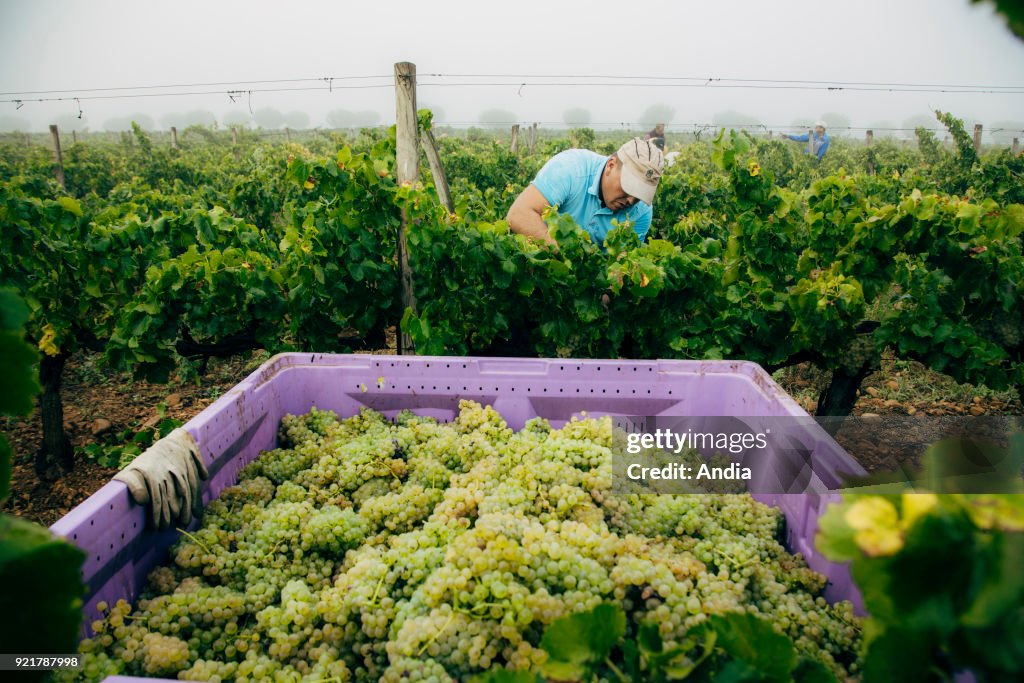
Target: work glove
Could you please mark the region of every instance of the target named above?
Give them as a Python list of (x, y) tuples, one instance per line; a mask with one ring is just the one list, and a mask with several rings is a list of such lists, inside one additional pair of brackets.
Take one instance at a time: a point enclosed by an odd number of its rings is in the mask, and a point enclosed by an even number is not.
[(202, 508), (200, 481), (208, 478), (209, 474), (191, 434), (181, 428), (177, 428), (154, 444), (113, 477), (126, 484), (134, 501), (141, 505), (150, 505), (152, 526), (157, 529), (167, 529), (172, 522), (184, 526), (190, 522), (193, 514), (200, 516)]

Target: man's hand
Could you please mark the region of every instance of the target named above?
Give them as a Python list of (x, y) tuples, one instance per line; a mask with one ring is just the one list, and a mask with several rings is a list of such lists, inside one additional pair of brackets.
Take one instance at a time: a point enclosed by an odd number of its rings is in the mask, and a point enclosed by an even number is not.
[(518, 196), (510, 208), (506, 218), (512, 232), (543, 241), (549, 244), (558, 245), (549, 233), (549, 229), (543, 218), (543, 212), (550, 206), (547, 200), (537, 188), (531, 184)]
[(198, 516), (202, 508), (200, 481), (208, 478), (209, 474), (192, 436), (184, 429), (178, 428), (159, 440), (122, 470), (113, 478), (126, 484), (134, 501), (139, 504), (151, 506), (151, 518), (154, 529), (165, 529), (173, 522), (183, 525), (190, 523), (193, 512)]

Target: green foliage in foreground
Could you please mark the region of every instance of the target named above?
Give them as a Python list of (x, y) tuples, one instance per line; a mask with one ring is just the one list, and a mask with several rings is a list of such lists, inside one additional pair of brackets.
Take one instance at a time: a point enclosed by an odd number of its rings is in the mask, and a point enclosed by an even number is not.
[[(84, 589), (79, 572), (85, 555), (68, 542), (55, 537), (44, 527), (3, 513), (0, 517), (0, 611), (18, 618), (5, 619), (0, 626), (0, 641), (6, 654), (59, 654), (74, 652), (81, 620), (81, 599)], [(31, 406), (31, 399), (38, 390), (35, 366), (37, 355), (23, 340), (23, 325), (28, 316), (27, 307), (8, 290), (0, 290), (0, 351), (4, 356), (5, 370), (0, 375), (0, 415), (26, 414)], [(0, 503), (7, 497), (11, 472), (11, 449), (5, 438), (0, 434)], [(47, 671), (26, 673), (26, 680), (42, 680)]]
[[(951, 680), (957, 672), (970, 671), (980, 681), (1013, 681), (1024, 675), (1024, 577), (1019, 569), (1024, 556), (1024, 485), (1019, 477), (1024, 459), (1024, 434), (1018, 432), (1011, 440), (1009, 450), (951, 440), (934, 445), (924, 457), (925, 469), (921, 481), (874, 486), (878, 493), (844, 493), (842, 503), (830, 507), (821, 519), (817, 546), (832, 561), (849, 562), (870, 616), (865, 627), (864, 681), (918, 681)], [(988, 493), (955, 493), (966, 484), (971, 489)]]

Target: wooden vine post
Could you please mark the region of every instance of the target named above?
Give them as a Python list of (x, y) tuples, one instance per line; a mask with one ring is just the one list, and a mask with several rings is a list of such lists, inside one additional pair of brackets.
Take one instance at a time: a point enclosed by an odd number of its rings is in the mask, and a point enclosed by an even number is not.
[[(873, 130), (870, 129), (865, 132), (865, 146), (868, 148), (872, 147), (873, 143)], [(875, 167), (874, 162), (869, 155), (868, 165), (868, 173), (873, 175), (875, 172)]]
[(176, 150), (179, 149), (178, 139), (177, 134), (177, 130), (176, 126), (171, 126), (170, 130), (171, 132), (171, 147)]
[(1012, 146), (1011, 150), (1013, 156), (1017, 156), (1020, 152), (1019, 138), (1015, 136), (1012, 140)]
[(58, 126), (52, 123), (49, 127), (53, 142), (54, 174), (58, 183), (62, 189), (66, 190), (65, 174), (63, 165)]
[(981, 146), (982, 132), (983, 128), (982, 124), (975, 124), (974, 129), (973, 143), (976, 153), (980, 154), (981, 150)]
[(511, 131), (511, 138), (510, 151), (512, 154), (516, 154), (518, 150), (518, 146), (519, 132), (520, 127), (519, 124), (513, 124)]
[(438, 196), (441, 203), (450, 214), (454, 213), (454, 205), (438, 151), (436, 141), (430, 129), (422, 129), (421, 143), (429, 164)]
[[(397, 183), (402, 184), (415, 184), (419, 178), (419, 153), (416, 93), (416, 65), (408, 62), (401, 62), (394, 65), (396, 101), (396, 159)], [(417, 307), (413, 290), (412, 273), (409, 265), (406, 232), (410, 220), (403, 208), (402, 212), (397, 243), (397, 259), (400, 271), (402, 310), (411, 309), (415, 315)], [(413, 351), (412, 337), (406, 332), (402, 331), (399, 324), (397, 339), (398, 353), (402, 354)]]

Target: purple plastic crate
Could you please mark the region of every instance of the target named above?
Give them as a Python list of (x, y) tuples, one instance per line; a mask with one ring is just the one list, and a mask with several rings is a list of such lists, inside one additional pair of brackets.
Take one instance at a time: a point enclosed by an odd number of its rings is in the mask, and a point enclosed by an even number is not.
[[(405, 408), (449, 422), (458, 414), (458, 402), (464, 398), (492, 405), (515, 430), (532, 417), (544, 417), (556, 428), (584, 412), (591, 416), (807, 416), (806, 412), (755, 363), (735, 361), (625, 361), (309, 354), (291, 353), (275, 356), (183, 426), (196, 439), (211, 476), (204, 484), (203, 500), (206, 504), (236, 482), (239, 470), (261, 452), (277, 446), (277, 428), (284, 415), (306, 413), (314, 406), (349, 417), (365, 406), (392, 418)], [(144, 587), (148, 571), (165, 561), (168, 547), (177, 539), (177, 531), (156, 532), (146, 528), (146, 511), (132, 502), (124, 483), (111, 481), (51, 527), (52, 531), (73, 541), (88, 554), (82, 571), (89, 591), (84, 608), (86, 625), (98, 616), (95, 606), (98, 601), (134, 600)], [(780, 508), (787, 520), (787, 544), (792, 551), (802, 553), (810, 566), (830, 579), (824, 595), (831, 601), (849, 599), (861, 611), (862, 603), (847, 566), (831, 563), (815, 551), (813, 542), (819, 516), (838, 495), (828, 490), (839, 485), (839, 473), (865, 473), (824, 431), (811, 424), (816, 453), (817, 492), (794, 494), (758, 494), (755, 498)]]

